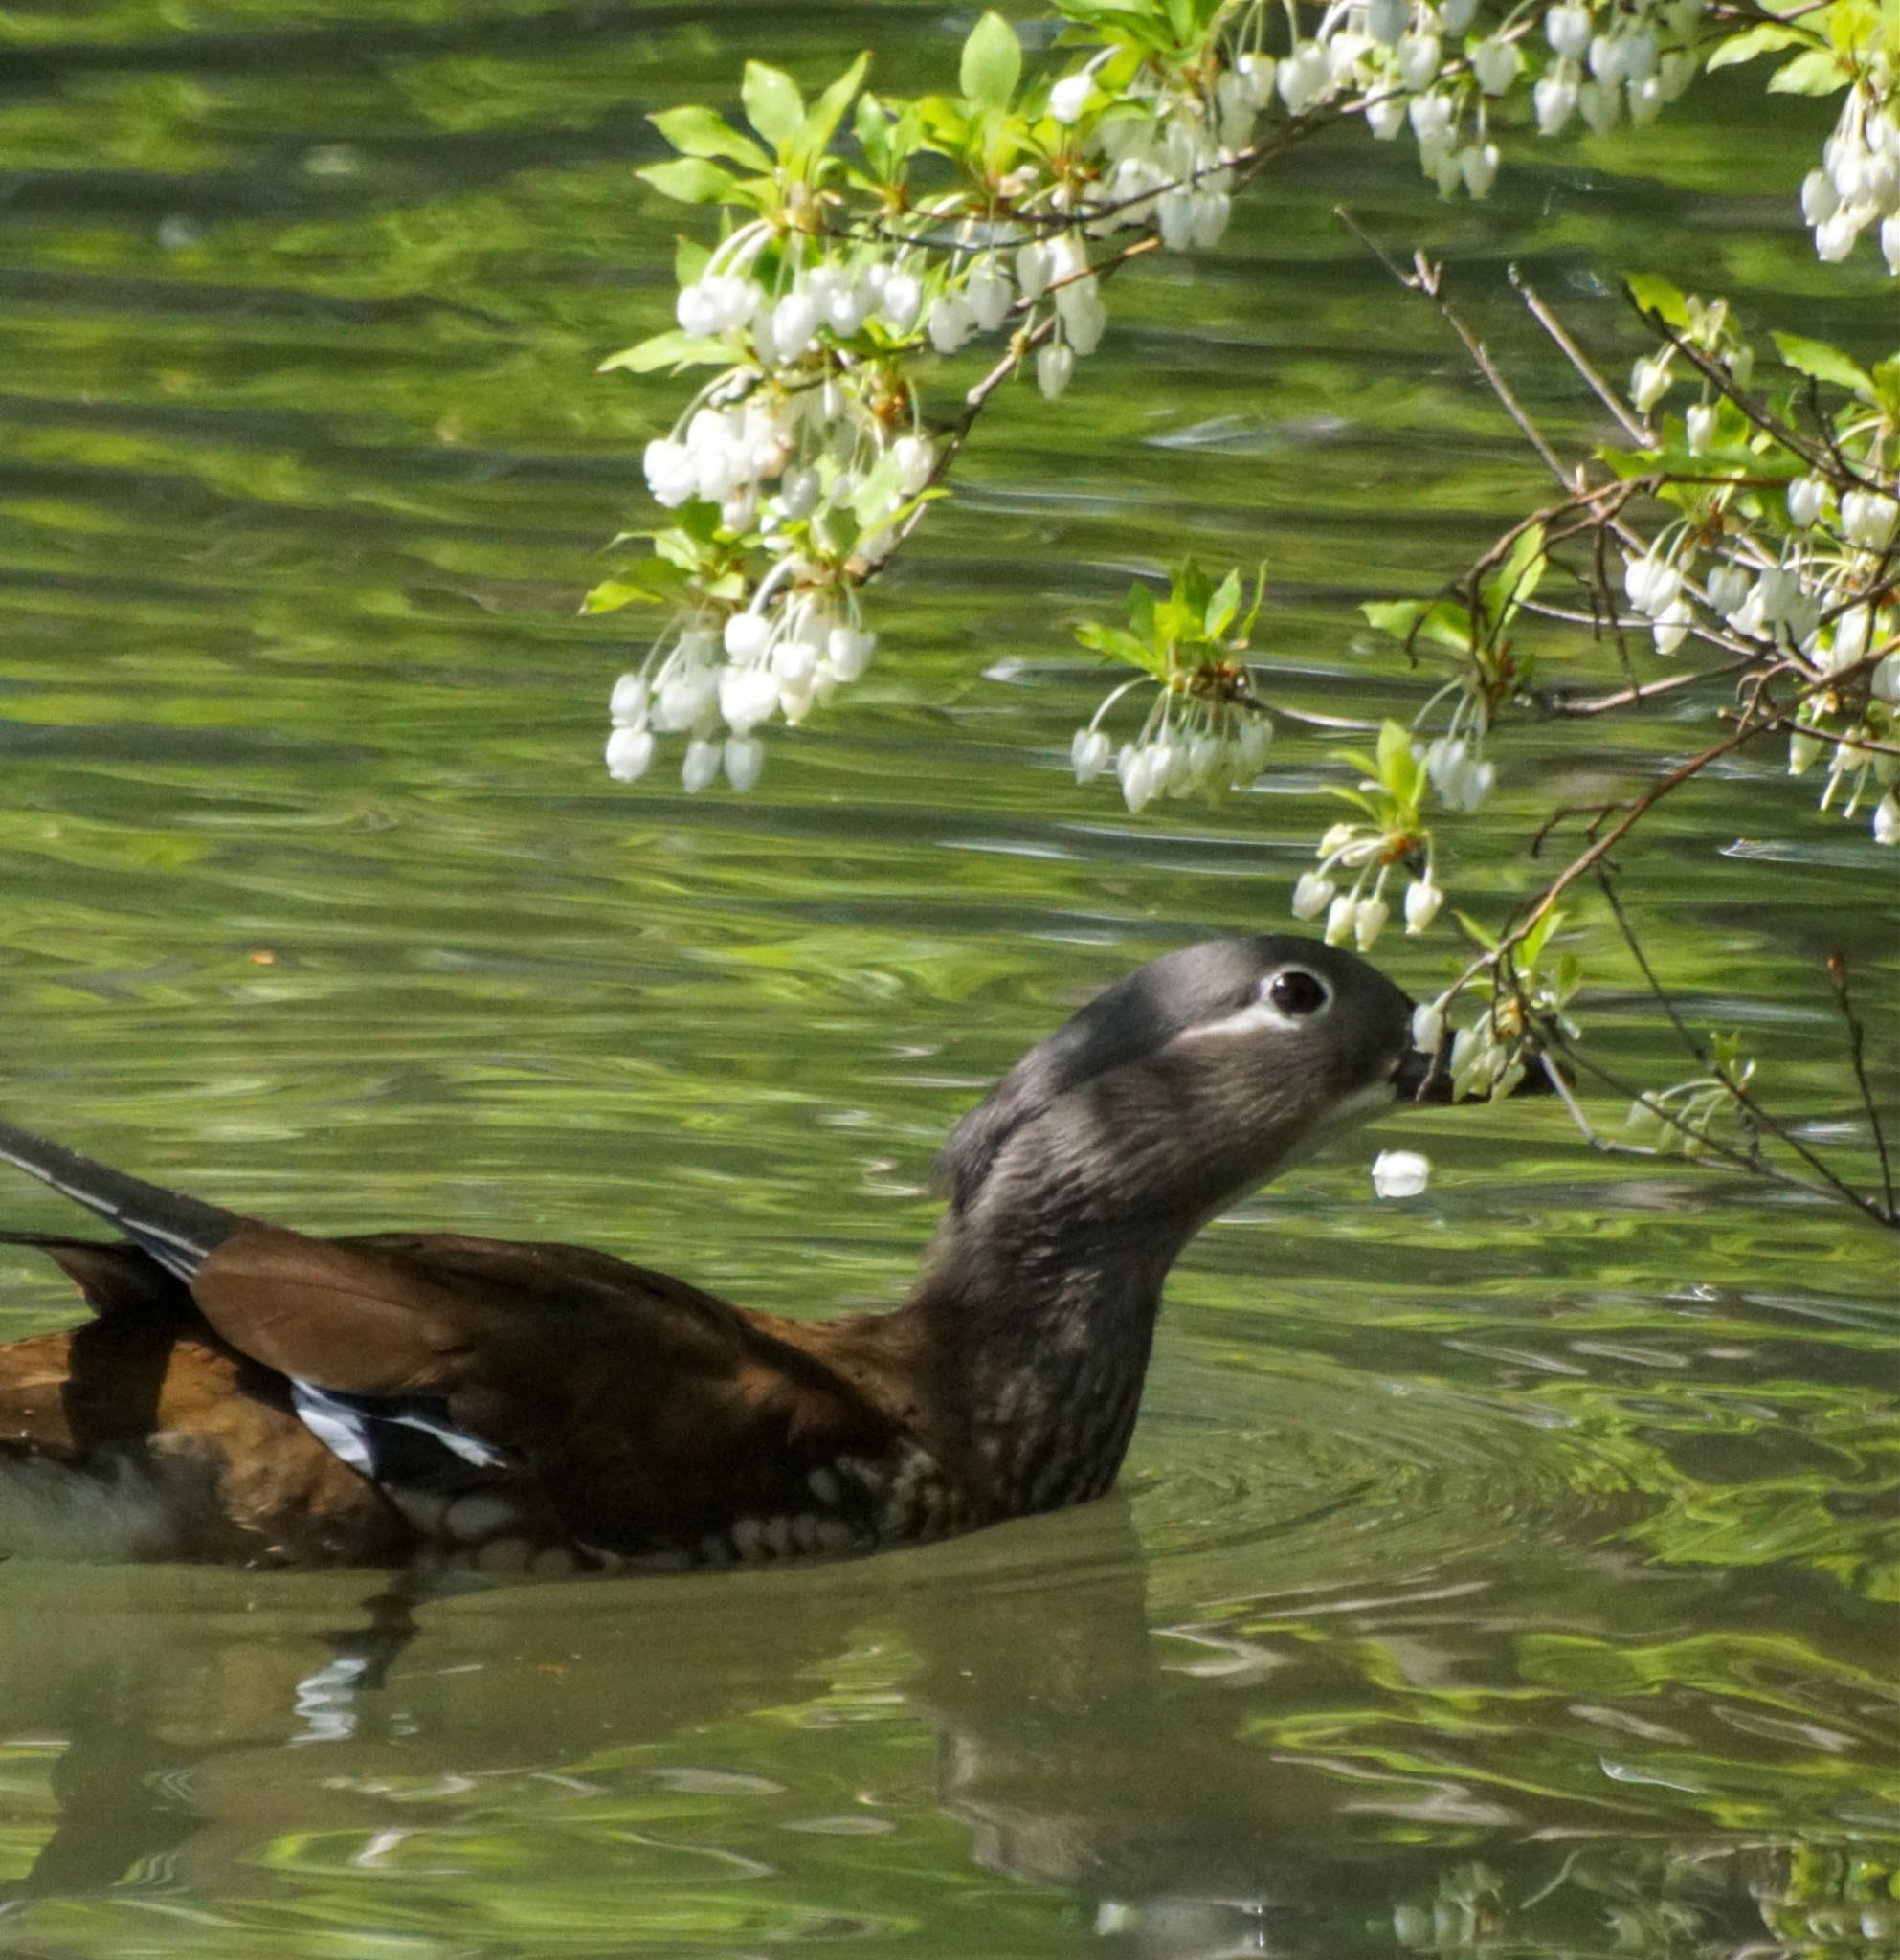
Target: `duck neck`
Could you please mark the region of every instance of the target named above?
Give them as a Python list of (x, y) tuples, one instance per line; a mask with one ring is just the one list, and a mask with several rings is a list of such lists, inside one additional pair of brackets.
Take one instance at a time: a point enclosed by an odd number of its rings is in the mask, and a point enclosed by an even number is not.
[(997, 1516), (1040, 1510), (1097, 1497), (1113, 1482), (1134, 1425), (1164, 1278), (1189, 1233), (1163, 1219), (1052, 1220), (1036, 1208), (989, 1206), (947, 1215), (930, 1245), (920, 1281), (905, 1310), (931, 1356), (943, 1428)]

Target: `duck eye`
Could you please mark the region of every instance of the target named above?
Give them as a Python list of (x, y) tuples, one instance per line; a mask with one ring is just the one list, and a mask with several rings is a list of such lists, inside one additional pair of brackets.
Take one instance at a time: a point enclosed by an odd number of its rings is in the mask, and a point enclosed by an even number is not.
[(1314, 1013), (1328, 1003), (1330, 995), (1325, 984), (1310, 972), (1300, 969), (1288, 969), (1276, 973), (1269, 982), (1268, 996), (1273, 1006), (1289, 1016), (1303, 1017)]

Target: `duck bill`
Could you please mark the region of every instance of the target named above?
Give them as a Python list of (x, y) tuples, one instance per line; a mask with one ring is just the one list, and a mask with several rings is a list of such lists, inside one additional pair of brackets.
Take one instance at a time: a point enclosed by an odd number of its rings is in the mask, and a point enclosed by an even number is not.
[(1401, 1058), (1391, 1079), (1400, 1102), (1429, 1104), (1448, 1103), (1453, 1100), (1452, 1080), (1449, 1062), (1451, 1042), (1448, 1035), (1435, 1050), (1410, 1048)]

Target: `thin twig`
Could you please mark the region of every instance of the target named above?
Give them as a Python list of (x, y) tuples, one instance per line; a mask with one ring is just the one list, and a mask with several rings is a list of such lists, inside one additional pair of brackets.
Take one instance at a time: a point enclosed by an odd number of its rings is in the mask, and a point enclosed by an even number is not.
[(1632, 417), (1627, 408), (1590, 363), (1565, 328), (1513, 264), (1507, 268), (1509, 280), (1537, 323), (1637, 446), (1648, 446), (1648, 432)]
[(1900, 1211), (1896, 1211), (1892, 1163), (1882, 1122), (1866, 1065), (1864, 1026), (1855, 1013), (1850, 999), (1847, 965), (1844, 955), (1837, 951), (1826, 962), (1827, 970), (1836, 991), (1838, 1004), (1846, 1029), (1850, 1061), (1874, 1141), (1880, 1170), (1884, 1203), (1889, 1222), (1900, 1222)]
[(1335, 214), (1400, 285), (1430, 299), (1465, 348), (1470, 359), (1546, 467), (1569, 492), (1578, 487), (1565, 465), (1523, 408), (1484, 346), (1442, 295), (1442, 266), (1432, 263), (1422, 253), (1415, 255), (1413, 271), (1408, 275), (1343, 207), (1335, 207)]

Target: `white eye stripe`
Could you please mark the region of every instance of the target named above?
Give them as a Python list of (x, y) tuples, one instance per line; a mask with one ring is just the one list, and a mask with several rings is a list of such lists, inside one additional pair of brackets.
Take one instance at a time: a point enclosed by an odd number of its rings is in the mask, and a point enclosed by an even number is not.
[(1193, 1039), (1241, 1036), (1266, 1029), (1286, 1032), (1298, 1031), (1309, 1017), (1289, 1016), (1265, 997), (1258, 997), (1240, 1010), (1218, 1020), (1198, 1024), (1185, 1030), (1178, 1038)]
[[(1331, 1005), (1331, 989), (1303, 969), (1283, 969), (1263, 978), (1253, 998), (1239, 1010), (1217, 1020), (1201, 1023), (1183, 1031), (1179, 1039), (1241, 1036), (1260, 1031), (1297, 1032), (1308, 1027)], [(1310, 981), (1321, 990), (1322, 997), (1316, 1006), (1300, 1013), (1290, 1013), (1274, 1003), (1271, 994), (1275, 982), (1290, 973)]]

